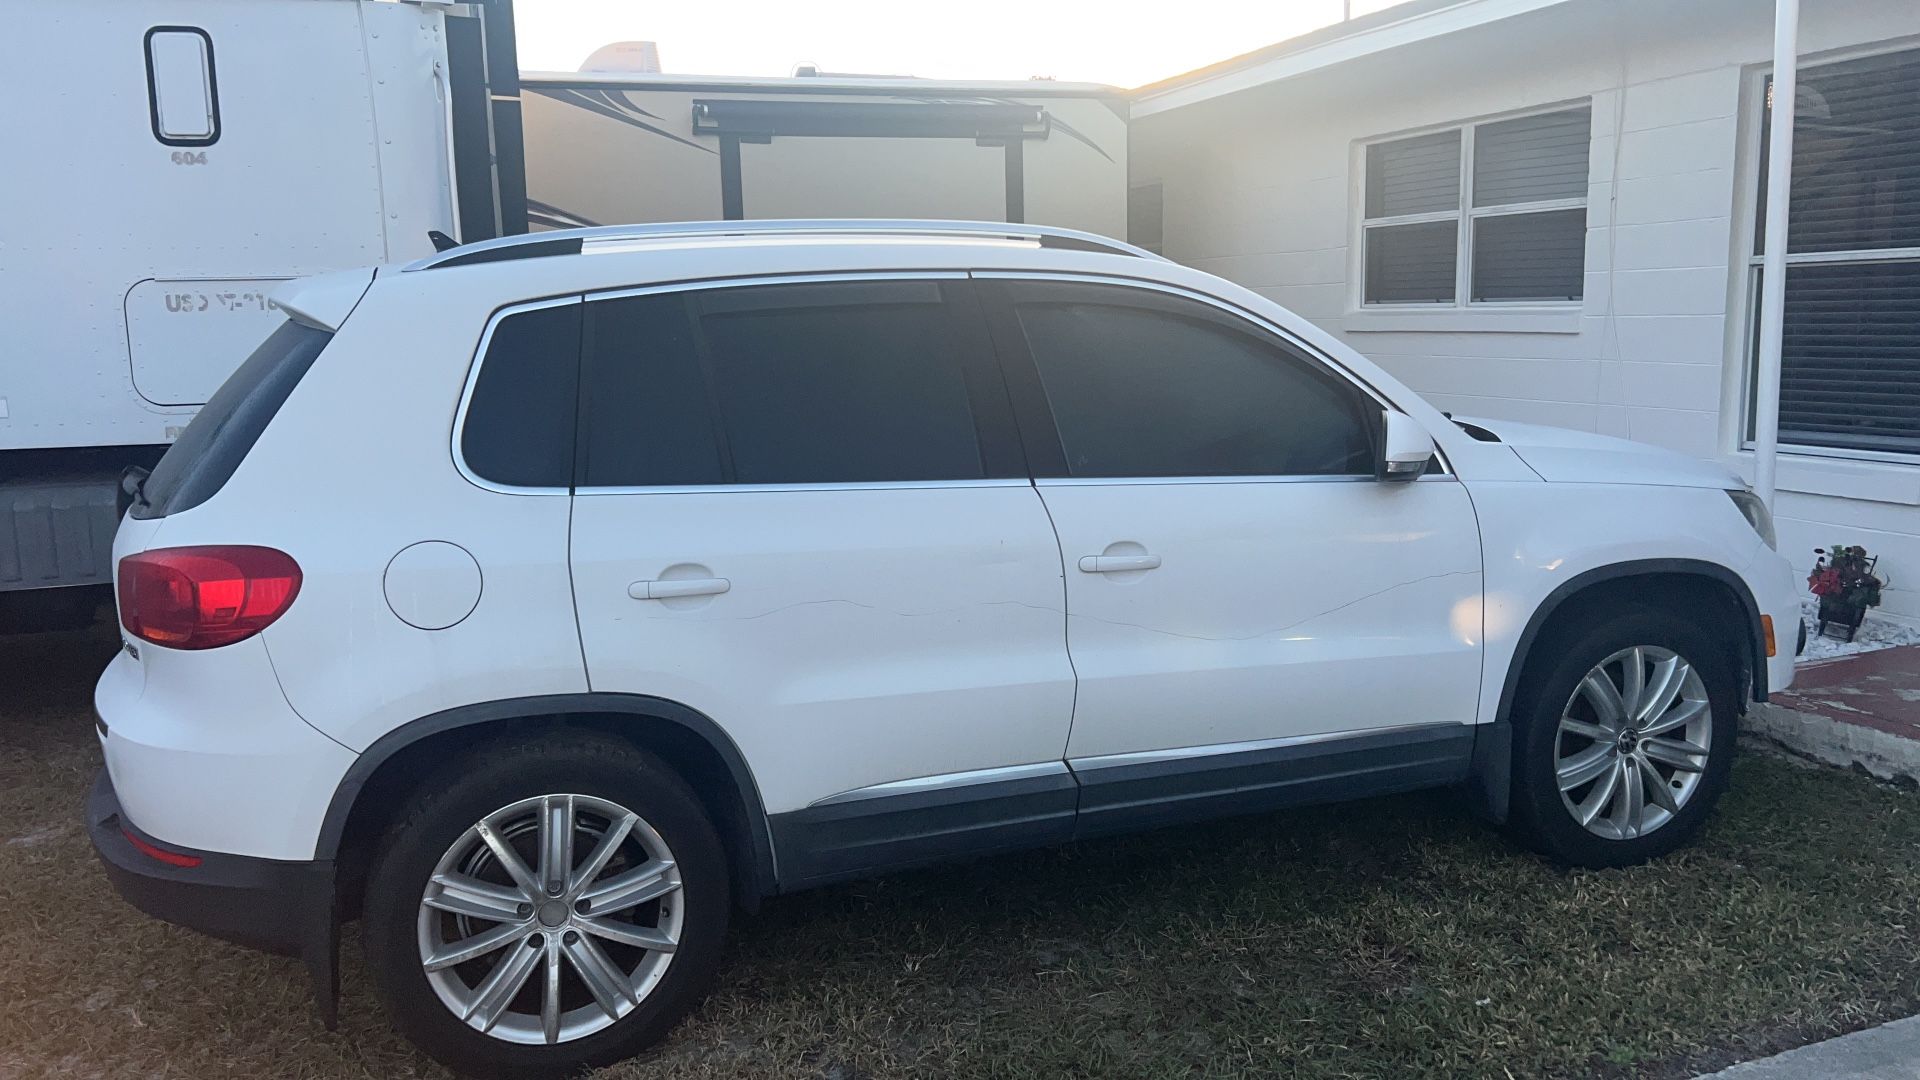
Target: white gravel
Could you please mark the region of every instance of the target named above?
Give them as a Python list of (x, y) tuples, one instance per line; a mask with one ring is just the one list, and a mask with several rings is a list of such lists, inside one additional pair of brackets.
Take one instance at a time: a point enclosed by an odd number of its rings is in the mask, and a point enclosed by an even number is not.
[[(1838, 638), (1815, 634), (1818, 606), (1817, 598), (1809, 596), (1802, 600), (1802, 610), (1809, 634), (1807, 648), (1798, 658), (1801, 663), (1898, 646), (1920, 645), (1920, 625), (1870, 611), (1851, 643)], [(1843, 630), (1836, 629), (1832, 632), (1844, 634)]]

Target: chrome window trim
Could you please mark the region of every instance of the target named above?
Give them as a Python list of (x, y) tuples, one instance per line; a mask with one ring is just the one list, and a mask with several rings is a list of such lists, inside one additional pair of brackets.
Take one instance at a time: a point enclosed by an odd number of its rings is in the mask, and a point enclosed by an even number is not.
[(584, 295), (576, 293), (564, 296), (517, 303), (499, 308), (490, 315), (470, 364), (466, 381), (458, 403), (450, 450), (457, 471), (470, 483), (483, 490), (512, 495), (543, 495), (568, 494), (571, 486), (537, 487), (503, 484), (481, 477), (472, 470), (464, 457), (463, 446), (465, 428), (470, 404), (482, 366), (498, 325), (511, 316), (524, 312), (581, 303)]
[[(1037, 478), (1032, 482), (1039, 488), (1055, 487), (1244, 484), (1339, 483), (1383, 483), (1375, 475), (1339, 474), (1226, 475), (1123, 477), (1075, 477)], [(1458, 478), (1449, 472), (1417, 476), (1413, 482), (1458, 482)]]
[[(1350, 369), (1280, 324), (1221, 298), (1188, 287), (1150, 279), (1101, 274), (1058, 271), (993, 271), (973, 271), (972, 277), (983, 280), (1022, 280), (1098, 284), (1163, 293), (1203, 303), (1282, 339), (1357, 389), (1381, 408), (1404, 413), (1395, 403)], [(1444, 451), (1436, 439), (1435, 446), (1436, 455), (1448, 477), (1454, 473)], [(1110, 480), (1115, 478), (1075, 478)]]
[(885, 481), (813, 482), (782, 484), (735, 484), (638, 486), (630, 487), (604, 486), (575, 488), (575, 494), (582, 496), (703, 494), (722, 493), (757, 493), (883, 490), (929, 490), (965, 488), (1030, 487), (1033, 482), (1025, 478), (990, 478), (984, 479), (934, 481)]
[(821, 798), (807, 804), (809, 808), (841, 804), (877, 798), (921, 793), (1048, 776), (1068, 775), (1070, 771), (1065, 761), (1056, 760), (1044, 762), (971, 770), (899, 780), (852, 789)]
[[(701, 494), (723, 492), (762, 493), (877, 490), (934, 490), (938, 489), (1169, 485), (1381, 482), (1371, 475), (1335, 474), (1292, 475), (1077, 478), (1000, 478), (969, 480), (927, 481), (818, 482), (785, 484), (724, 485), (601, 486), (576, 488), (576, 496)], [(1414, 482), (1458, 482), (1452, 474), (1431, 474), (1416, 478)]]
[(1436, 722), (1334, 731), (1269, 739), (1169, 748), (1157, 750), (1068, 758), (1065, 764), (1076, 773), (1143, 764), (1228, 755), (1314, 744), (1368, 736), (1470, 728), (1476, 725), (1441, 721)]

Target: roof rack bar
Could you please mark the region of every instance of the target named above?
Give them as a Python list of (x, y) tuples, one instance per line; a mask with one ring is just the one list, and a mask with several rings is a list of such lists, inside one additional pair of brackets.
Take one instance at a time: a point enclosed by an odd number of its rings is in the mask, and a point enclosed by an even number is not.
[(835, 236), (961, 237), (1034, 241), (1044, 245), (1166, 261), (1163, 257), (1126, 243), (1088, 232), (1040, 225), (970, 221), (894, 219), (771, 219), (750, 221), (669, 222), (544, 231), (496, 238), (451, 248), (406, 264), (402, 271), (565, 253), (614, 242), (661, 239), (734, 236), (806, 235)]

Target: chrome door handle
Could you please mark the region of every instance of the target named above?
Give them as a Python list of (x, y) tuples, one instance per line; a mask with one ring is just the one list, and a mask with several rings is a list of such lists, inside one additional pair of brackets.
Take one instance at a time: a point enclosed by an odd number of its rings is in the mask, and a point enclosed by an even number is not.
[(1151, 554), (1119, 555), (1085, 556), (1078, 561), (1078, 566), (1081, 571), (1089, 573), (1106, 573), (1150, 570), (1161, 566), (1161, 557)]
[(647, 580), (632, 582), (627, 589), (629, 597), (643, 600), (716, 595), (730, 591), (730, 580), (723, 578), (700, 579)]

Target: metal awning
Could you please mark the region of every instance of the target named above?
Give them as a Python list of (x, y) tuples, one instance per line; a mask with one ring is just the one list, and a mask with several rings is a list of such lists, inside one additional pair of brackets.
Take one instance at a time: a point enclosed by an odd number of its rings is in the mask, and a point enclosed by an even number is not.
[(1003, 148), (1007, 222), (1024, 221), (1024, 141), (1047, 138), (1050, 117), (1043, 106), (1004, 102), (958, 101), (895, 102), (696, 99), (693, 103), (693, 132), (719, 137), (723, 218), (734, 221), (745, 217), (740, 147), (742, 143), (768, 143), (779, 137), (961, 138)]
[(1044, 138), (1047, 132), (1047, 114), (1042, 106), (1013, 103), (967, 102), (889, 102), (696, 99), (693, 104), (693, 126), (696, 133), (739, 137), (745, 141), (760, 141), (782, 136), (839, 137), (969, 138), (998, 141), (1010, 138)]

